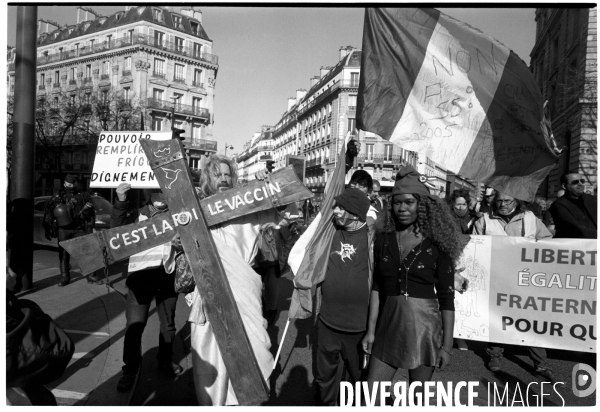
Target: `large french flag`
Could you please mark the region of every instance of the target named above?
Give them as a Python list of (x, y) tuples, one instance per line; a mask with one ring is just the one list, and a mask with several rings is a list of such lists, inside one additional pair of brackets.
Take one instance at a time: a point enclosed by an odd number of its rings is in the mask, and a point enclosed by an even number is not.
[(434, 9), (395, 8), (367, 8), (365, 14), (360, 81), (357, 108), (357, 124), (359, 129), (372, 132), (406, 149), (424, 154), (450, 171), (481, 182), (521, 200), (532, 200), (540, 184), (559, 158), (552, 150), (549, 136), (543, 129), (543, 104), (541, 94), (532, 73), (519, 57), (495, 39)]

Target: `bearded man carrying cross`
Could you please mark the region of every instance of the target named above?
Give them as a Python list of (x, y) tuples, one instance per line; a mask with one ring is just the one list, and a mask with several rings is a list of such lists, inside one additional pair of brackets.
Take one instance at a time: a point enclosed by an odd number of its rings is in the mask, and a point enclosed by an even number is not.
[[(260, 231), (271, 225), (284, 224), (276, 208), (243, 216), (209, 228), (215, 243), (257, 361), (267, 383), (273, 366), (273, 358), (269, 350), (271, 343), (266, 329), (267, 321), (262, 317), (261, 300), (262, 279), (251, 267), (258, 251), (257, 244)], [(237, 405), (238, 401), (234, 392), (210, 323), (205, 314), (201, 297), (197, 288), (186, 296), (186, 301), (192, 306), (189, 320), (191, 324), (191, 339), (194, 383), (199, 404), (205, 406)], [(200, 184), (196, 190), (202, 199), (237, 186), (237, 166), (232, 160), (224, 156), (212, 155), (201, 168)], [(264, 180), (267, 176), (266, 171), (259, 171), (256, 175), (257, 180)]]

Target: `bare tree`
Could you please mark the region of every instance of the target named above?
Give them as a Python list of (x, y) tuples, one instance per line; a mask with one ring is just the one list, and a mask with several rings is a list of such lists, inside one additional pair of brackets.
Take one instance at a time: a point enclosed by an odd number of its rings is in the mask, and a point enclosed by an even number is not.
[(50, 94), (38, 98), (36, 114), (36, 154), (39, 163), (44, 163), (43, 169), (51, 170), (58, 173), (62, 173), (61, 157), (64, 148), (74, 145), (96, 145), (101, 131), (139, 130), (141, 121), (142, 109), (136, 96), (127, 96), (123, 90), (117, 91), (111, 88), (94, 91), (81, 89)]

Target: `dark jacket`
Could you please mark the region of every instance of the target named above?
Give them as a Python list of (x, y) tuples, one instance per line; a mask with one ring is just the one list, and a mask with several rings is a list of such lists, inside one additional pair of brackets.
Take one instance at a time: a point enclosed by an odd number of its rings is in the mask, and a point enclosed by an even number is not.
[(11, 387), (21, 387), (35, 385), (45, 385), (61, 377), (68, 365), (73, 355), (75, 347), (73, 342), (65, 332), (34, 302), (24, 299), (17, 299), (11, 291), (6, 290), (6, 386)]
[(555, 238), (578, 238), (597, 239), (597, 197), (583, 193), (578, 200), (567, 198), (566, 195), (553, 202), (549, 210), (553, 218), (556, 230)]

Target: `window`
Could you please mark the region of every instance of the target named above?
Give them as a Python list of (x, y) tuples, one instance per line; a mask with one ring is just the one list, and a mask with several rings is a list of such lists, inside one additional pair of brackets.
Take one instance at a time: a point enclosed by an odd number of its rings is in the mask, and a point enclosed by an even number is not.
[(155, 31), (154, 34), (154, 45), (157, 46), (162, 47), (164, 44), (164, 33), (159, 31)]
[(74, 67), (70, 69), (70, 74), (71, 74), (70, 78), (73, 82), (74, 81), (76, 80), (76, 68)]
[(195, 86), (200, 86), (202, 83), (202, 70), (200, 69), (195, 69), (194, 72), (194, 77), (193, 81)]
[(367, 160), (373, 160), (373, 156), (374, 144), (367, 144), (366, 147), (366, 156)]
[(106, 38), (105, 42), (109, 48), (110, 47), (112, 46), (112, 35), (107, 35)]
[(163, 90), (157, 89), (153, 89), (153, 98), (158, 100), (162, 100), (163, 98)]
[(126, 34), (126, 38), (129, 43), (133, 43), (133, 37), (134, 31), (132, 28), (130, 31), (129, 29), (127, 33)]
[(131, 101), (130, 100), (130, 89), (129, 87), (125, 87), (124, 89), (123, 87), (123, 99), (127, 102)]
[(154, 63), (154, 75), (157, 76), (163, 77), (165, 76), (164, 71), (164, 66), (165, 61), (161, 59), (155, 58)]
[(392, 161), (393, 149), (393, 145), (389, 144), (387, 145), (385, 145), (384, 152), (384, 160), (387, 161)]
[(351, 82), (350, 86), (353, 87), (357, 87), (359, 83), (359, 73), (357, 72), (352, 72), (351, 75)]
[(85, 77), (87, 78), (91, 78), (92, 76), (92, 68), (91, 64), (87, 64), (86, 66)]
[(163, 14), (162, 10), (158, 9), (153, 9), (153, 17), (155, 21), (163, 23)]
[(163, 129), (163, 119), (159, 118), (153, 118), (152, 123), (152, 127), (153, 131), (162, 131)]
[(184, 42), (183, 38), (175, 37), (175, 47), (177, 52), (183, 52)]
[(104, 61), (102, 65), (103, 73), (103, 74), (107, 75), (110, 74), (110, 62), (108, 61)]
[(59, 71), (55, 71), (54, 79), (54, 83), (57, 84), (61, 83), (60, 82), (60, 73)]
[(198, 124), (194, 124), (192, 130), (192, 139), (194, 140), (194, 144), (196, 144), (196, 145), (200, 142), (196, 141), (201, 138), (201, 126)]
[(181, 16), (173, 15), (172, 15), (174, 26), (174, 28), (179, 30), (183, 30), (182, 18)]
[(45, 86), (45, 75), (46, 74), (42, 73), (40, 75), (40, 84), (41, 86)]
[(197, 36), (199, 35), (199, 24), (195, 22), (190, 22), (191, 29), (193, 34)]
[(356, 109), (357, 101), (357, 96), (355, 95), (349, 95), (348, 98), (348, 105), (350, 110), (354, 110)]
[(356, 119), (354, 118), (349, 118), (348, 121), (348, 131), (353, 132), (355, 131), (356, 127)]
[(89, 42), (90, 48), (93, 49), (95, 41), (95, 39), (90, 39)]
[(175, 93), (173, 93), (173, 99), (176, 106), (177, 107), (181, 106), (183, 94)]
[(202, 53), (202, 45), (198, 43), (194, 43), (193, 52), (193, 57), (196, 58), (200, 58)]
[(193, 97), (192, 102), (192, 107), (196, 109), (201, 107), (201, 101), (202, 99), (198, 97)]
[(184, 65), (180, 64), (175, 64), (175, 70), (174, 81), (184, 82), (185, 80), (184, 69)]
[(127, 70), (131, 70), (131, 64), (132, 60), (131, 56), (127, 56), (129, 57), (125, 57), (125, 69)]

